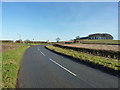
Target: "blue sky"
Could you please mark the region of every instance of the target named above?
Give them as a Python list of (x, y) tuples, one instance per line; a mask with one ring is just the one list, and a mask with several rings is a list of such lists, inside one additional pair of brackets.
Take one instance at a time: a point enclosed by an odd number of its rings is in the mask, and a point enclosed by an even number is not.
[(75, 2), (77, 3), (71, 2), (5, 2), (3, 3), (2, 4), (2, 25), (3, 39), (6, 39), (15, 40), (19, 39), (19, 35), (21, 35), (22, 40), (26, 40), (27, 39), (31, 40), (33, 39), (42, 41), (46, 40), (55, 41), (56, 38), (59, 37), (61, 38), (61, 41), (66, 40), (74, 39), (77, 36), (86, 36), (93, 33), (108, 33), (113, 35), (114, 39), (118, 39), (118, 3), (116, 2)]

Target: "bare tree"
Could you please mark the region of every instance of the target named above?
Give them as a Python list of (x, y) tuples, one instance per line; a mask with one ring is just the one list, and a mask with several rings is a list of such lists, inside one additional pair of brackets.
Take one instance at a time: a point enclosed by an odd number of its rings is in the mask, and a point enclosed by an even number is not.
[(29, 43), (31, 41), (27, 39), (28, 40), (23, 41), (26, 43)]
[(76, 39), (80, 39), (80, 36), (76, 36)]
[(22, 43), (24, 42), (20, 39), (21, 40), (17, 40), (14, 42), (18, 43)]
[(45, 41), (48, 42), (49, 42), (49, 40)]
[(58, 38), (57, 36), (56, 41), (59, 42), (60, 40), (59, 36)]

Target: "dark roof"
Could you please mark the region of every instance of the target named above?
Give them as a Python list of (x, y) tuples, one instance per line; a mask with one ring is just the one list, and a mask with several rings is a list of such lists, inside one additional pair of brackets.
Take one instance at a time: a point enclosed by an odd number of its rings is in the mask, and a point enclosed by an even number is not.
[(113, 36), (109, 34), (105, 33), (98, 33), (94, 34), (90, 34), (89, 37), (92, 36), (98, 36), (109, 37), (113, 38)]
[(88, 37), (82, 37), (79, 39), (88, 39)]

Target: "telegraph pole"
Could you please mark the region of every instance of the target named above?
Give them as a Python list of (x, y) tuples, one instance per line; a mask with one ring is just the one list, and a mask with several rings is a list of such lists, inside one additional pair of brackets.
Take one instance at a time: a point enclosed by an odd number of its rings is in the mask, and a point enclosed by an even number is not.
[(33, 45), (34, 43), (34, 37), (33, 39)]
[(22, 38), (21, 40), (21, 34), (19, 34), (19, 39), (21, 44), (22, 42), (21, 43)]
[(21, 34), (19, 34), (19, 40), (21, 40)]

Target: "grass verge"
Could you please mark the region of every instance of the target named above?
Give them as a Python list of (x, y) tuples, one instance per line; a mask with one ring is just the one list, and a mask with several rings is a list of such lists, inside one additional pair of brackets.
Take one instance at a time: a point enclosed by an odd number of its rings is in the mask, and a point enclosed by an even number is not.
[(103, 65), (101, 66), (106, 67), (117, 71), (120, 70), (120, 67), (119, 69), (120, 65), (120, 64), (119, 64), (117, 59), (113, 59), (97, 56), (91, 55), (86, 53), (74, 51), (75, 50), (65, 49), (57, 47), (51, 45), (50, 47), (50, 45), (45, 47), (51, 50), (65, 55), (70, 56), (74, 58), (89, 62), (91, 62), (97, 65)]
[(12, 50), (6, 51), (2, 53), (2, 88), (15, 88), (16, 84), (17, 77), (18, 71), (20, 67), (20, 61), (22, 58), (22, 56), (24, 52), (28, 46), (22, 46), (22, 47)]
[(26, 43), (26, 45), (46, 45), (50, 43), (48, 43)]

